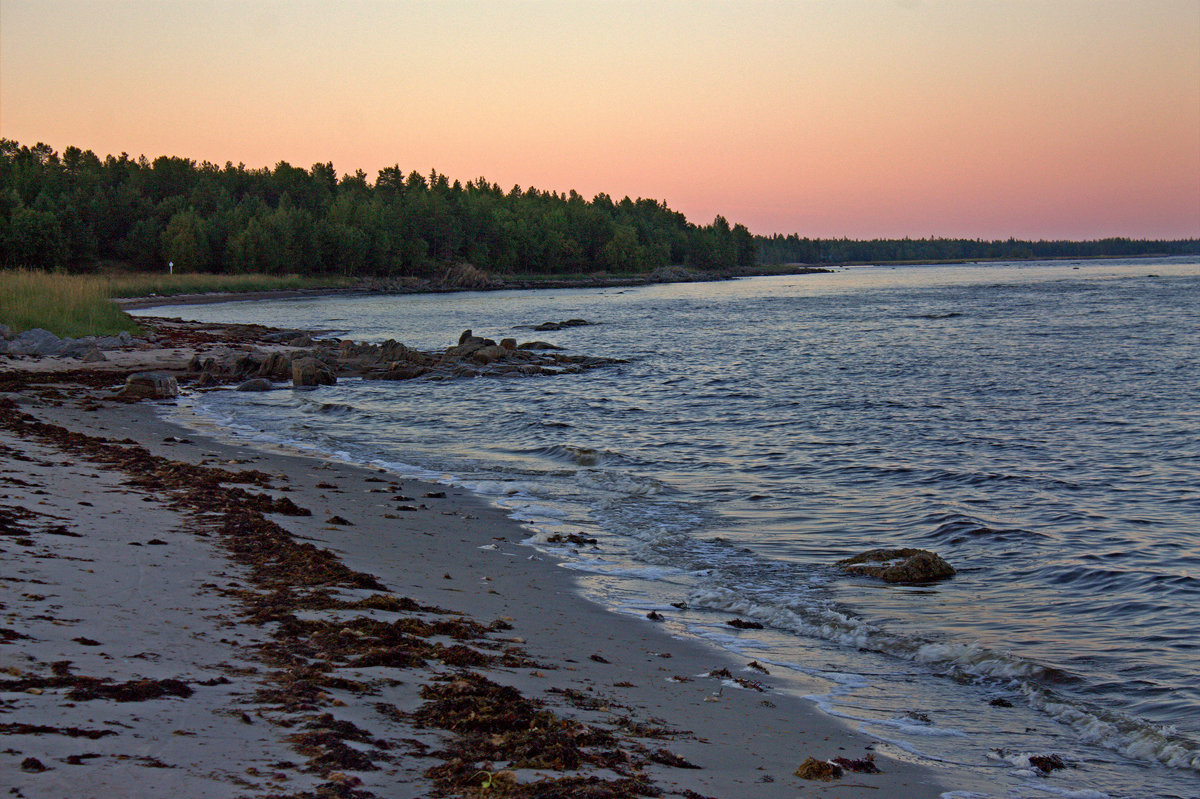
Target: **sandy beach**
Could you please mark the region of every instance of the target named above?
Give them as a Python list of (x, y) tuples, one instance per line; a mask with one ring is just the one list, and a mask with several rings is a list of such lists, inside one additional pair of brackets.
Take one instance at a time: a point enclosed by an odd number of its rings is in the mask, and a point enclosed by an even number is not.
[[(215, 340), (128, 351), (86, 372), (67, 359), (3, 359), (0, 411), (0, 547), (5, 565), (0, 580), (0, 790), (17, 797), (149, 796), (362, 797), (489, 796), (847, 797), (938, 796), (937, 774), (875, 751), (875, 742), (819, 713), (810, 702), (773, 687), (770, 672), (753, 662), (671, 636), (655, 621), (614, 614), (580, 597), (570, 572), (522, 541), (525, 531), (498, 509), (461, 490), (404, 479), (381, 470), (237, 446), (164, 422), (151, 403), (111, 400), (128, 371), (150, 368), (182, 370), (199, 348), (224, 346)], [(795, 774), (807, 759), (815, 772), (840, 757), (842, 775), (825, 781)]]

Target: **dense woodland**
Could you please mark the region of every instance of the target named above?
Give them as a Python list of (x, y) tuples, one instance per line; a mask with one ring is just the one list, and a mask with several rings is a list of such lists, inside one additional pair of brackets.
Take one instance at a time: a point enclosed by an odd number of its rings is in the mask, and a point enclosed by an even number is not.
[(588, 201), (573, 191), (565, 194), (514, 187), (507, 191), (483, 178), (463, 183), (436, 172), (424, 175), (394, 166), (381, 170), (373, 184), (362, 171), (339, 176), (329, 162), (302, 169), (281, 161), (272, 169), (202, 163), (176, 157), (99, 156), (70, 146), (60, 155), (47, 145), (26, 146), (0, 139), (0, 251), (5, 265), (89, 271), (112, 262), (140, 269), (162, 269), (171, 261), (177, 271), (280, 273), (399, 276), (426, 275), (439, 266), (462, 262), (496, 273), (642, 272), (673, 263), (707, 270), (754, 264), (755, 240), (745, 227), (718, 217), (711, 225), (697, 226), (662, 203), (647, 199), (614, 201), (603, 193)]
[(330, 162), (303, 169), (281, 161), (273, 169), (201, 162), (179, 157), (99, 156), (72, 146), (59, 153), (42, 143), (31, 147), (0, 138), (0, 266), (91, 272), (108, 266), (159, 271), (172, 261), (176, 271), (364, 276), (426, 276), (447, 265), (465, 262), (497, 274), (539, 274), (634, 273), (677, 264), (700, 270), (726, 270), (758, 264), (850, 262), (1198, 253), (1200, 241), (1153, 242), (1112, 239), (1090, 242), (981, 241), (941, 239), (864, 241), (752, 235), (746, 227), (719, 216), (709, 225), (696, 225), (661, 202), (646, 199), (613, 201), (606, 193), (587, 200), (573, 191), (564, 194), (514, 186), (507, 191), (483, 178), (462, 183), (434, 171), (427, 175), (394, 166), (381, 170), (373, 184), (362, 171), (339, 176)]
[(930, 262), (964, 260), (1007, 260), (1110, 257), (1153, 255), (1200, 255), (1200, 239), (1178, 240), (1141, 240), (1125, 238), (1110, 238), (1087, 241), (1051, 241), (955, 239), (944, 238), (855, 240), (847, 239), (814, 239), (777, 235), (757, 238), (759, 262), (768, 264), (789, 263), (821, 264), (826, 263)]

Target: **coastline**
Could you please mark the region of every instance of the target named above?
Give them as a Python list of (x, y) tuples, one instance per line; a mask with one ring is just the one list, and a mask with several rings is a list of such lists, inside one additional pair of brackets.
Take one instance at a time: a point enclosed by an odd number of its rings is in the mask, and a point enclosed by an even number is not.
[[(807, 757), (863, 759), (873, 742), (821, 714), (809, 701), (770, 688), (771, 679), (741, 659), (696, 642), (675, 639), (652, 622), (612, 614), (580, 596), (571, 573), (520, 542), (525, 532), (500, 510), (463, 491), (399, 478), (374, 469), (226, 444), (164, 421), (145, 404), (111, 403), (100, 379), (92, 388), (47, 384), (21, 391), (21, 405), (6, 404), (6, 418), (32, 418), (94, 439), (54, 434), (41, 441), (28, 420), (5, 430), (4, 498), (0, 502), (21, 530), (0, 539), (17, 577), (4, 580), (7, 631), (0, 648), (9, 676), (43, 682), (4, 692), (6, 722), (118, 733), (94, 738), (4, 728), (10, 744), (0, 784), (51, 797), (84, 780), (100, 791), (145, 786), (221, 795), (316, 789), (319, 795), (567, 795), (532, 791), (555, 784), (578, 795), (628, 795), (633, 788), (654, 786), (666, 796), (938, 796), (935, 776), (928, 769), (876, 754), (882, 774), (849, 774), (834, 782), (804, 781), (792, 774)], [(322, 578), (292, 586), (293, 575), (263, 577), (263, 564), (237, 558), (223, 534), (207, 529), (231, 504), (197, 510), (186, 482), (129, 486), (150, 465), (155, 476), (194, 467), (263, 473), (242, 490), (294, 503), (312, 516), (259, 514), (305, 553), (328, 552)], [(438, 731), (421, 712), (454, 689), (468, 694), (480, 686), (464, 669), (560, 720), (559, 738), (531, 745), (562, 754), (558, 762), (524, 752), (525, 769), (497, 750), (470, 762), (447, 742), (469, 740), (470, 726)], [(194, 693), (132, 702), (69, 701), (67, 675), (119, 681), (177, 679)], [(359, 645), (379, 632), (368, 620), (441, 630), (419, 643)], [(118, 594), (122, 586), (121, 614), (101, 613), (92, 598)], [(115, 450), (146, 452), (129, 466), (113, 462)], [(213, 496), (242, 484), (221, 482)], [(30, 757), (48, 770), (20, 767)], [(96, 726), (101, 704), (109, 727)], [(172, 365), (188, 354), (172, 350)]]
[(644, 275), (615, 276), (604, 274), (576, 278), (548, 277), (544, 279), (527, 279), (491, 276), (484, 273), (470, 273), (464, 278), (450, 269), (440, 278), (367, 279), (359, 286), (337, 288), (287, 289), (238, 292), (217, 292), (122, 298), (113, 298), (113, 302), (124, 310), (150, 308), (165, 305), (194, 305), (246, 300), (387, 294), (433, 294), (478, 291), (490, 291), (632, 287), (664, 283), (693, 282), (718, 282), (746, 277), (792, 274), (831, 273), (833, 269), (798, 264), (775, 268), (727, 270), (719, 272), (694, 272), (681, 267), (661, 269)]

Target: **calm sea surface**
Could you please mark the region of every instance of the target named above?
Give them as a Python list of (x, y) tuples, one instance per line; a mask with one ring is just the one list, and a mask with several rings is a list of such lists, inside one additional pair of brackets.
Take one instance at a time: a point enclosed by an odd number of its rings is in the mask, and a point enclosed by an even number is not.
[[(450, 347), (464, 328), (492, 338), (544, 339), (577, 353), (624, 358), (629, 363), (581, 375), (446, 382), (345, 381), (316, 391), (214, 392), (191, 397), (186, 410), (240, 437), (291, 445), (473, 488), (527, 523), (533, 546), (566, 555), (588, 595), (621, 613), (663, 612), (673, 633), (700, 637), (769, 665), (768, 684), (809, 695), (829, 712), (887, 742), (888, 752), (932, 764), (962, 796), (1200, 797), (1200, 259), (856, 268), (825, 274), (623, 289), (307, 299), (148, 309), (142, 313), (320, 329), (354, 340), (396, 339), (425, 350)], [(842, 575), (830, 566), (838, 558), (881, 545), (935, 549), (959, 569), (956, 578), (933, 587), (892, 587)], [(1028, 769), (1028, 754), (1060, 754), (1071, 767), (1042, 778)], [(556, 532), (584, 532), (599, 545), (564, 549), (544, 542)], [(539, 334), (521, 327), (576, 317), (598, 324)], [(724, 623), (734, 615), (764, 623), (764, 630), (736, 631)]]

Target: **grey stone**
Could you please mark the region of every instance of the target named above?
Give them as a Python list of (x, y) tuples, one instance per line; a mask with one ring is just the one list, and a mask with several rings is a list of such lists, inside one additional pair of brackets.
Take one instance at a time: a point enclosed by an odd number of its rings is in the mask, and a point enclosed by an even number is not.
[(10, 328), (6, 325), (0, 323), (0, 339), (8, 339), (12, 337), (12, 333)]
[(9, 344), (8, 353), (13, 355), (58, 356), (64, 348), (64, 342), (52, 333), (39, 327), (19, 333)]

